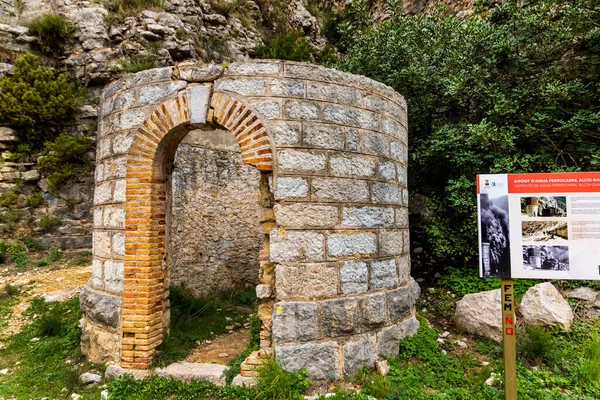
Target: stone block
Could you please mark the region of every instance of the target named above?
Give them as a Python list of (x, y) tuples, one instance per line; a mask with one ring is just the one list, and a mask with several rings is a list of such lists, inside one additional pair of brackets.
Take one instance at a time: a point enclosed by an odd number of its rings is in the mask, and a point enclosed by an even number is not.
[(314, 178), (312, 181), (312, 189), (314, 196), (314, 200), (327, 200), (343, 202), (363, 202), (368, 201), (369, 194), (368, 185), (366, 181), (354, 179), (332, 178)]
[(400, 339), (403, 339), (407, 337), (412, 336), (417, 333), (418, 330), (420, 326), (420, 324), (416, 317), (412, 317), (400, 323), (399, 327), (400, 335), (399, 333)]
[(320, 82), (313, 82), (309, 81), (307, 88), (307, 98), (310, 99), (330, 102), (361, 107), (362, 103), (362, 95), (360, 90), (346, 86), (327, 84)]
[(403, 197), (401, 188), (396, 185), (387, 183), (375, 183), (372, 187), (372, 191), (371, 196), (373, 201), (377, 203), (386, 203), (390, 204), (403, 205)]
[(93, 363), (103, 364), (108, 363), (116, 363), (120, 362), (120, 356), (119, 335), (115, 333), (102, 328), (102, 327), (82, 318), (80, 325), (82, 329), (81, 342), (81, 351), (87, 356), (87, 360)]
[(382, 118), (382, 131), (386, 134), (394, 138), (401, 139), (401, 126), (399, 123), (392, 119), (383, 117), (385, 118)]
[(188, 86), (187, 91), (187, 96), (190, 124), (197, 126), (202, 126), (206, 124), (211, 96), (211, 86), (199, 86)]
[(316, 339), (318, 335), (318, 320), (317, 303), (311, 302), (281, 302), (274, 305), (273, 318), (273, 338), (275, 343), (303, 341), (308, 341)]
[(398, 325), (393, 325), (382, 330), (377, 333), (377, 353), (385, 357), (393, 357), (398, 356), (399, 350), (399, 342), (401, 338), (400, 330)]
[(388, 108), (388, 101), (384, 98), (380, 96), (370, 94), (365, 96), (365, 99), (364, 103), (366, 108), (373, 111), (380, 112), (380, 113), (386, 111)]
[(137, 129), (146, 118), (147, 116), (153, 109), (152, 107), (145, 107), (141, 108), (128, 109), (120, 114), (119, 125), (119, 130)]
[(98, 323), (107, 327), (115, 328), (120, 325), (121, 301), (120, 297), (111, 295), (107, 293), (95, 290), (86, 285), (80, 292), (80, 308), (86, 317)]
[[(104, 162), (103, 180), (115, 179), (122, 178), (126, 178), (127, 159), (124, 155), (120, 157), (116, 157), (107, 159)], [(114, 146), (120, 149), (119, 144)]]
[(368, 290), (368, 267), (366, 262), (358, 261), (352, 261), (348, 262), (344, 262), (340, 270), (340, 277), (342, 293), (346, 294), (349, 293), (355, 293)]
[(394, 287), (398, 285), (398, 279), (397, 268), (395, 259), (391, 259), (387, 260), (383, 260), (373, 261), (371, 264), (371, 268), (370, 287), (375, 289), (380, 288), (390, 288)]
[(401, 164), (397, 164), (398, 178), (398, 182), (402, 185), (406, 187), (407, 185), (407, 172), (406, 167)]
[(105, 231), (95, 230), (93, 233), (93, 251), (94, 255), (100, 257), (105, 258), (109, 258), (111, 254), (111, 236), (109, 232)]
[(275, 357), (284, 369), (291, 372), (298, 371), (304, 368), (307, 370), (310, 379), (317, 380), (331, 380), (336, 379), (340, 376), (337, 366), (339, 362), (338, 345), (334, 340), (330, 342), (312, 343), (288, 346), (275, 346)]
[(278, 151), (278, 165), (281, 170), (306, 171), (315, 172), (326, 171), (327, 159), (326, 154), (312, 151), (292, 150), (287, 149)]
[(266, 84), (265, 80), (261, 79), (256, 79), (242, 78), (234, 79), (224, 78), (219, 81), (216, 85), (216, 90), (237, 93), (244, 96), (258, 95), (262, 95), (266, 93)]
[(408, 208), (404, 207), (400, 208), (396, 208), (395, 214), (396, 222), (396, 226), (402, 228), (408, 228), (409, 226), (409, 217)]
[(162, 83), (140, 87), (138, 90), (138, 104), (149, 104), (164, 100), (170, 96), (170, 95), (179, 91), (186, 87), (187, 82), (183, 81), (174, 81), (170, 82)]
[(410, 278), (411, 267), (410, 262), (410, 255), (406, 254), (397, 258), (398, 268), (398, 275), (399, 283), (402, 284), (406, 283)]
[(417, 283), (414, 280), (405, 286), (395, 290), (386, 293), (388, 301), (388, 309), (391, 321), (397, 321), (402, 320), (409, 316), (414, 308), (414, 305), (420, 293), (420, 289)]
[(130, 131), (126, 132), (120, 132), (113, 135), (113, 139), (112, 154), (115, 155), (123, 155), (123, 158), (127, 154), (133, 142), (135, 134), (135, 131)]
[(117, 255), (124, 255), (125, 251), (125, 238), (123, 234), (121, 233), (114, 233), (112, 237), (112, 252)]
[(334, 337), (353, 334), (359, 330), (359, 302), (357, 298), (338, 298), (340, 299), (326, 300), (322, 302), (321, 311), (321, 332), (327, 337)]
[(330, 158), (330, 172), (334, 175), (341, 175), (363, 177), (371, 177), (375, 175), (376, 167), (376, 162), (375, 158), (344, 154), (332, 154)]
[(260, 284), (256, 286), (256, 297), (260, 299), (266, 299), (271, 297), (272, 293), (272, 286), (270, 285), (264, 284)]
[(120, 180), (116, 180), (114, 183), (113, 200), (116, 202), (125, 202), (126, 200), (126, 181), (127, 180), (124, 179)]
[(388, 227), (394, 224), (394, 208), (388, 208), (365, 206), (363, 207), (344, 207), (342, 210), (342, 225), (350, 227)]
[(253, 62), (247, 60), (243, 62), (238, 62), (230, 64), (225, 71), (225, 75), (246, 75), (269, 76), (275, 76), (279, 75), (282, 69), (282, 65), (281, 62)]
[(111, 155), (111, 142), (112, 138), (110, 137), (105, 137), (98, 140), (97, 143), (96, 158), (98, 161)]
[(280, 113), (281, 109), (278, 101), (271, 100), (267, 100), (261, 101), (254, 100), (251, 102), (255, 111), (260, 115), (268, 119), (276, 119), (280, 117)]
[(303, 134), (303, 143), (308, 147), (329, 149), (342, 150), (344, 149), (345, 141), (344, 133), (340, 127), (334, 125), (305, 123)]
[(288, 79), (274, 79), (270, 81), (270, 89), (272, 94), (276, 96), (294, 97), (298, 97), (303, 98), (305, 93), (305, 86), (303, 81)]
[(358, 128), (376, 130), (379, 128), (379, 118), (377, 114), (357, 108), (339, 105), (329, 104), (323, 107), (323, 120), (330, 122)]
[(351, 128), (346, 131), (346, 149), (350, 151), (358, 151), (360, 148), (360, 135), (358, 130), (356, 129)]
[(343, 357), (343, 366), (344, 374), (350, 377), (356, 374), (361, 369), (366, 366), (373, 367), (375, 362), (377, 359), (376, 339), (375, 335), (368, 335), (359, 338), (358, 340), (354, 340), (345, 344), (343, 348), (344, 359)]
[(399, 142), (391, 140), (390, 145), (390, 154), (391, 158), (397, 161), (404, 163), (406, 163), (408, 155), (407, 148), (405, 145)]
[(104, 279), (105, 289), (110, 291), (117, 292), (123, 292), (123, 286), (124, 264), (121, 262), (108, 260), (104, 264)]
[(94, 287), (99, 288), (102, 286), (103, 280), (103, 261), (99, 259), (93, 259), (92, 264), (92, 275), (91, 282)]
[(143, 85), (148, 83), (152, 83), (163, 80), (170, 80), (172, 76), (173, 72), (173, 67), (165, 67), (161, 68), (156, 68), (140, 72), (137, 73), (125, 79), (125, 87), (130, 88)]
[(103, 225), (103, 208), (101, 207), (95, 207), (93, 210), (93, 221), (94, 227), (102, 227)]
[(339, 218), (339, 211), (337, 206), (332, 205), (318, 204), (297, 203), (286, 205), (278, 204), (274, 206), (275, 217), (278, 224), (283, 227), (291, 229), (322, 228), (334, 227), (338, 224)]
[(317, 264), (279, 264), (276, 266), (277, 300), (283, 300), (293, 298), (313, 298), (337, 295), (338, 279), (336, 264), (319, 263)]
[(362, 136), (362, 152), (369, 154), (374, 154), (383, 157), (389, 157), (390, 153), (388, 140), (385, 135), (377, 133), (369, 132), (365, 132)]
[(378, 169), (379, 175), (382, 179), (389, 180), (394, 180), (394, 182), (397, 178), (396, 171), (396, 164), (391, 161), (380, 160)]
[(283, 114), (286, 119), (303, 120), (314, 120), (318, 119), (320, 113), (319, 108), (316, 103), (305, 101), (295, 100), (291, 100), (284, 103)]
[(404, 238), (404, 232), (401, 230), (394, 230), (390, 231), (381, 231), (379, 236), (380, 242), (380, 256), (393, 256), (400, 255), (404, 253), (403, 247), (404, 243), (403, 236)]
[(301, 126), (299, 123), (287, 122), (286, 123), (276, 124), (270, 124), (270, 129), (273, 136), (275, 142), (277, 146), (295, 146), (301, 144)]
[(352, 233), (336, 234), (338, 233), (329, 235), (327, 239), (328, 256), (335, 258), (357, 256), (367, 256), (375, 254), (377, 251), (377, 243), (376, 236), (371, 233)]
[(366, 296), (361, 300), (361, 313), (363, 324), (370, 326), (379, 325), (385, 323), (387, 319), (387, 302), (385, 292), (377, 294)]
[(270, 234), (270, 256), (272, 262), (292, 262), (296, 261), (313, 262), (324, 261), (324, 235), (318, 232), (302, 231), (287, 231), (273, 229)]
[(218, 386), (225, 386), (226, 383), (224, 374), (227, 369), (227, 366), (216, 364), (180, 362), (168, 365), (166, 368), (157, 368), (155, 371), (155, 375), (163, 377), (172, 378), (176, 380), (184, 382), (201, 381), (209, 382)]
[(406, 229), (403, 233), (403, 243), (402, 252), (403, 254), (406, 253), (410, 252), (410, 232), (407, 230)]
[(358, 76), (332, 69), (304, 63), (294, 63), (286, 62), (284, 76), (317, 81), (330, 82), (340, 84), (357, 85), (360, 80)]
[(275, 198), (301, 198), (309, 196), (309, 188), (308, 183), (306, 178), (279, 177), (277, 181), (277, 187), (274, 192)]
[(221, 65), (211, 64), (206, 64), (196, 61), (189, 60), (177, 64), (174, 69), (174, 76), (182, 80), (189, 82), (212, 82), (219, 78), (223, 72), (223, 68)]
[(122, 208), (114, 207), (108, 206), (110, 207), (104, 207), (103, 222), (103, 226), (106, 227), (119, 228), (124, 229), (125, 225), (125, 210)]

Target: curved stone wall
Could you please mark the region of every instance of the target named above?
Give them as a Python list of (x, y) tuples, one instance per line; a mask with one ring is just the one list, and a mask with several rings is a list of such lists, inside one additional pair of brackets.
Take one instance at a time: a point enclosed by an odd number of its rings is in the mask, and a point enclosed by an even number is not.
[[(229, 65), (221, 77), (208, 76), (211, 69), (188, 64), (143, 72), (110, 85), (103, 95), (98, 136), (98, 164), (96, 181), (93, 278), (82, 294), (82, 306), (85, 312), (84, 349), (96, 361), (120, 362), (124, 367), (147, 368), (155, 348), (160, 344), (168, 315), (168, 293), (163, 285), (170, 266), (164, 252), (170, 217), (168, 206), (169, 164), (180, 141), (192, 126), (208, 129), (214, 124), (232, 131), (242, 151), (242, 160), (262, 172), (261, 185), (262, 227), (265, 237), (259, 257), (259, 314), (262, 321), (261, 348), (273, 348), (276, 356), (287, 370), (307, 368), (312, 379), (326, 379), (351, 374), (380, 356), (397, 355), (399, 339), (415, 332), (418, 326), (413, 309), (420, 290), (410, 275), (406, 175), (407, 149), (406, 104), (403, 98), (388, 87), (370, 79), (303, 63), (272, 61), (251, 61)], [(100, 334), (117, 341), (118, 345), (97, 339)]]

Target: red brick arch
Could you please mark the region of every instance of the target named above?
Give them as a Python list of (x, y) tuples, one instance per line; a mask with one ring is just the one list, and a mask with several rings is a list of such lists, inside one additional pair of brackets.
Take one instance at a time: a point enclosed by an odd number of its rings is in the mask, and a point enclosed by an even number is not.
[[(183, 92), (157, 106), (142, 123), (134, 137), (127, 156), (124, 278), (122, 312), (121, 366), (128, 368), (148, 368), (155, 349), (161, 344), (163, 336), (163, 304), (166, 294), (164, 286), (165, 273), (164, 268), (167, 217), (167, 166), (181, 140), (191, 128), (188, 92)], [(215, 92), (212, 96), (208, 120), (219, 125), (233, 132), (241, 148), (243, 161), (262, 171), (273, 171), (273, 147), (267, 129), (256, 112), (234, 95), (224, 92)]]

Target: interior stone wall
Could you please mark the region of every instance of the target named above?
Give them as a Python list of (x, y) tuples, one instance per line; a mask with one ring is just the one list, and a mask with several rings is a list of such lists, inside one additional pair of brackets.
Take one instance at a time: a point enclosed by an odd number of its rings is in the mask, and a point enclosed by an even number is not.
[(260, 230), (259, 184), (260, 172), (253, 167), (243, 163), (241, 151), (232, 133), (224, 130), (203, 131), (194, 129), (185, 137), (177, 150), (172, 175), (172, 210), (170, 250), (170, 284), (186, 288), (198, 296), (209, 296), (224, 290), (237, 290), (247, 285), (256, 285), (258, 281), (258, 255), (264, 235)]

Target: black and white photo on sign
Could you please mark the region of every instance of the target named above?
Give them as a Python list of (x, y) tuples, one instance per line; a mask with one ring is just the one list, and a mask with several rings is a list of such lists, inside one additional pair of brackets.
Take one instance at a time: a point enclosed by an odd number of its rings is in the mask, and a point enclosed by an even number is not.
[(567, 211), (566, 196), (541, 196), (537, 197), (521, 197), (521, 215), (525, 218), (536, 218), (559, 217), (567, 217)]
[(533, 242), (543, 244), (567, 244), (568, 240), (568, 224), (564, 221), (522, 221), (522, 238), (523, 242)]
[(485, 277), (510, 277), (510, 251), (508, 201), (508, 196), (506, 195), (495, 197), (484, 193), (479, 195), (480, 207), (480, 220), (482, 267), (482, 275)]
[(567, 246), (526, 245), (524, 245), (522, 250), (523, 256), (523, 265), (525, 270), (543, 270), (566, 271), (570, 271), (569, 262), (569, 254)]

